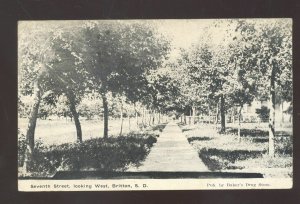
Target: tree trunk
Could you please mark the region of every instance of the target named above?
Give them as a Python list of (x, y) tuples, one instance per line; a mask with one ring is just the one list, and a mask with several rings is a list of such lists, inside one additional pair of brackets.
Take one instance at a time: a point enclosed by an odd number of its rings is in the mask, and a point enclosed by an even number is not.
[(219, 114), (219, 107), (218, 102), (216, 108), (216, 113), (215, 124), (218, 124), (218, 120), (219, 116), (218, 118)]
[(104, 138), (108, 138), (108, 103), (107, 98), (105, 93), (100, 94), (102, 95), (103, 104), (103, 108), (104, 112), (103, 111), (104, 117), (104, 129), (103, 136)]
[(196, 110), (194, 106), (192, 106), (192, 125), (196, 124), (195, 123), (195, 110)]
[(145, 108), (143, 110), (143, 129), (147, 124), (147, 116)]
[(120, 133), (120, 137), (122, 135), (123, 123), (123, 101), (121, 101), (121, 111), (120, 116), (121, 124)]
[(79, 119), (79, 115), (77, 111), (76, 112), (75, 99), (75, 95), (74, 97), (73, 93), (71, 93), (67, 94), (67, 96), (70, 104), (70, 108), (69, 106), (71, 112), (74, 119), (75, 124), (76, 128), (77, 136), (77, 142), (81, 143), (82, 141), (82, 134), (81, 125)]
[(281, 126), (283, 126), (284, 120), (284, 101), (282, 101), (281, 104)]
[(232, 109), (232, 117), (231, 115), (232, 119), (232, 123), (235, 124), (235, 111), (233, 107)]
[(38, 80), (34, 82), (34, 103), (32, 107), (31, 113), (31, 117), (30, 115), (28, 126), (26, 134), (26, 148), (24, 158), (24, 165), (23, 167), (26, 172), (30, 171), (29, 170), (29, 164), (33, 159), (35, 139), (34, 140), (36, 124), (37, 121), (39, 108), (41, 100), (41, 88), (40, 88)]
[(221, 133), (224, 133), (225, 131), (225, 127), (226, 129), (225, 124), (225, 100), (223, 95), (221, 95), (221, 102), (220, 106), (221, 120)]
[(151, 125), (151, 115), (150, 110), (148, 116), (149, 116), (148, 121), (150, 127)]
[(238, 115), (238, 137), (240, 142), (241, 140), (241, 133), (240, 135), (241, 129), (241, 120), (240, 122), (241, 118), (241, 113), (243, 106), (240, 106), (239, 112)]
[(140, 128), (139, 127), (138, 114), (136, 108), (136, 104), (134, 104), (135, 115), (136, 125), (137, 128), (136, 129)]
[(142, 112), (142, 128), (144, 128), (145, 122), (145, 111), (143, 107)]
[(152, 125), (154, 125), (156, 120), (156, 111), (153, 111), (152, 114)]
[(269, 149), (268, 147), (269, 152), (269, 156), (274, 157), (275, 155), (275, 144), (274, 140), (275, 134), (275, 66), (273, 62), (273, 64), (270, 82), (270, 92), (269, 107), (270, 111), (269, 122)]
[(129, 127), (128, 128), (130, 133), (131, 129), (131, 125), (130, 116), (128, 114), (128, 123)]
[(161, 113), (159, 111), (158, 116), (158, 124), (160, 124), (161, 120)]

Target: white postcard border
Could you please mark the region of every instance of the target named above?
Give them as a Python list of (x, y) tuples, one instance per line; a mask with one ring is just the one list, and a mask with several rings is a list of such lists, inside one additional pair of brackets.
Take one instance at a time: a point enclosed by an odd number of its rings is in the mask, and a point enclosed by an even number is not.
[(19, 191), (41, 192), (42, 191), (125, 191), (156, 190), (228, 190), (251, 189), (291, 189), (293, 185), (293, 181), (292, 178), (266, 178), (264, 179), (130, 179), (98, 180), (20, 180), (18, 182), (18, 187)]

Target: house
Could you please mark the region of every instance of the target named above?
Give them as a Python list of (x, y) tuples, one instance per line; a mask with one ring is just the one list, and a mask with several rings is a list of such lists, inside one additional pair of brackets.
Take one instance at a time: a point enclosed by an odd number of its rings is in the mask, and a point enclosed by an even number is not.
[[(251, 104), (252, 105), (246, 104), (244, 105), (241, 113), (242, 115), (242, 121), (245, 122), (257, 122), (261, 119), (258, 116), (258, 114), (256, 112), (257, 109), (261, 109), (264, 106), (269, 108), (268, 101), (265, 100), (261, 101), (255, 99)], [(290, 114), (288, 110), (289, 110), (291, 106), (291, 102), (282, 101), (284, 102), (280, 103), (279, 103), (275, 105), (275, 122), (291, 122), (292, 115)]]

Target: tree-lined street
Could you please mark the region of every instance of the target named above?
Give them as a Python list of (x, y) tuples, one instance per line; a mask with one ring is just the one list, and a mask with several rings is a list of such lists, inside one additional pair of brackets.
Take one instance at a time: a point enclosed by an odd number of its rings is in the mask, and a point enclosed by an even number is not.
[[(26, 172), (32, 171), (41, 162), (46, 162), (48, 167), (75, 161), (76, 165), (67, 164), (68, 168), (85, 169), (76, 163), (80, 157), (70, 158), (69, 152), (60, 159), (55, 154), (60, 149), (76, 152), (90, 143), (93, 147), (89, 155), (100, 154), (98, 148), (109, 146), (110, 138), (124, 138), (126, 150), (116, 148), (121, 144), (113, 144), (109, 152), (115, 147), (119, 153), (125, 154), (120, 166), (133, 159), (136, 167), (141, 160), (136, 160), (128, 147), (131, 140), (138, 141), (137, 146), (143, 158), (149, 153), (144, 165), (140, 167), (150, 171), (167, 169), (176, 171), (201, 170), (207, 169), (201, 160), (204, 154), (219, 154), (220, 149), (213, 150), (192, 148), (194, 140), (204, 142), (216, 136), (227, 138), (232, 142), (232, 150), (249, 140), (250, 149), (259, 147), (260, 154), (252, 153), (257, 157), (262, 154), (272, 159), (284, 157), (284, 162), (292, 158), (292, 126), (293, 96), (292, 69), (292, 19), (222, 19), (217, 20), (155, 20), (141, 21), (137, 20), (125, 21), (118, 20), (100, 21), (20, 22), (18, 30), (18, 84), (19, 148), (20, 166)], [(107, 164), (98, 164), (104, 169), (115, 158), (106, 154)], [(204, 132), (208, 125), (211, 132), (204, 136), (196, 131)], [(194, 131), (193, 140), (189, 140), (189, 129)], [(252, 155), (245, 157), (239, 152), (238, 158), (249, 159)], [(42, 154), (49, 154), (46, 159), (42, 159)], [(217, 161), (229, 159), (223, 157)]]

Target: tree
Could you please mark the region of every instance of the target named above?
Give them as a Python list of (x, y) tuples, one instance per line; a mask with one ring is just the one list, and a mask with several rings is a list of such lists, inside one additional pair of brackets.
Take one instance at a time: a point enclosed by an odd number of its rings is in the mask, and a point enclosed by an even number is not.
[(151, 109), (153, 113), (155, 118), (156, 111), (159, 114), (172, 111), (176, 109), (177, 105), (177, 99), (180, 98), (180, 92), (177, 80), (174, 75), (174, 71), (169, 68), (171, 67), (166, 66), (154, 71), (149, 74), (147, 78), (148, 82), (148, 88), (147, 95), (146, 99), (144, 103)]
[[(47, 103), (54, 104), (58, 96), (62, 94), (66, 95), (69, 101), (69, 106), (75, 122), (77, 133), (77, 139), (80, 143), (82, 140), (82, 134), (79, 120), (79, 116), (76, 110), (76, 97), (74, 92), (78, 92), (77, 96), (80, 96), (80, 91), (83, 91), (81, 74), (78, 74), (78, 62), (80, 58), (74, 54), (71, 43), (74, 36), (71, 35), (70, 28), (74, 31), (75, 27), (71, 24), (67, 26), (65, 24), (61, 25), (53, 24), (46, 28), (46, 26), (41, 23), (32, 22), (27, 24), (20, 24), (19, 29), (19, 63), (19, 94), (28, 95), (33, 95), (33, 104), (26, 134), (27, 147), (24, 166), (27, 171), (28, 163), (33, 160), (34, 146), (34, 138), (37, 119), (39, 115), (39, 110), (42, 98)], [(63, 28), (60, 26), (66, 26)]]
[(257, 75), (255, 71), (253, 71), (253, 63), (247, 59), (249, 59), (249, 53), (248, 49), (245, 49), (245, 45), (243, 40), (235, 38), (235, 40), (229, 44), (230, 53), (231, 53), (229, 60), (229, 65), (231, 69), (228, 75), (228, 79), (225, 84), (231, 103), (235, 104), (238, 108), (238, 137), (241, 138), (240, 132), (241, 126), (241, 113), (242, 109), (245, 104), (251, 104), (256, 95), (257, 91), (257, 86), (255, 83), (257, 80)]
[[(76, 31), (79, 27), (72, 27), (71, 31), (67, 26), (60, 32), (53, 33), (51, 43), (53, 52), (55, 53), (55, 58), (49, 63), (49, 67), (48, 71), (49, 75), (48, 79), (45, 83), (53, 92), (52, 97), (58, 97), (63, 94), (65, 95), (68, 100), (67, 104), (74, 119), (77, 135), (77, 142), (82, 142), (82, 134), (81, 125), (79, 119), (79, 114), (76, 107), (80, 102), (87, 88), (86, 78), (86, 74), (81, 65), (83, 60), (76, 53), (79, 46), (75, 40), (76, 38)], [(52, 99), (51, 102), (54, 100), (56, 99)]]
[[(254, 70), (259, 74), (260, 78), (259, 84), (260, 84), (262, 90), (268, 90), (269, 107), (270, 111), (269, 124), (269, 156), (275, 156), (275, 145), (274, 141), (275, 133), (275, 104), (276, 92), (275, 94), (276, 85), (286, 89), (288, 94), (287, 98), (291, 98), (291, 91), (287, 90), (292, 90), (291, 84), (292, 54), (292, 31), (291, 20), (287, 19), (277, 19), (270, 21), (263, 21), (259, 24), (244, 20), (239, 22), (237, 29), (243, 40), (247, 44), (246, 48), (249, 54), (247, 59), (247, 63), (251, 63)], [(287, 83), (282, 82), (287, 80)]]
[(212, 99), (209, 101), (220, 101), (221, 125), (221, 132), (225, 132), (225, 114), (226, 108), (225, 99), (228, 93), (226, 86), (224, 86), (228, 79), (227, 78), (229, 74), (228, 59), (228, 50), (225, 46), (219, 45), (215, 47), (205, 42), (203, 43), (199, 42), (198, 44), (191, 48), (190, 52), (184, 54), (183, 59), (186, 66), (189, 74), (192, 81), (197, 84), (202, 91), (202, 98), (207, 95), (206, 99), (208, 98)]
[(83, 51), (84, 65), (89, 75), (89, 77), (93, 82), (95, 90), (98, 90), (103, 99), (104, 117), (104, 137), (108, 138), (108, 111), (107, 94), (109, 91), (123, 94), (133, 90), (133, 87), (139, 88), (135, 86), (141, 81), (140, 75), (141, 77), (150, 69), (155, 69), (162, 61), (168, 49), (167, 44), (164, 40), (158, 40), (152, 29), (150, 27), (138, 24), (121, 24), (117, 22), (89, 22), (82, 31), (83, 42)]
[(98, 116), (98, 117), (102, 115), (102, 112), (103, 108), (101, 102), (101, 101), (99, 98), (98, 93), (92, 92), (91, 93), (87, 92), (82, 99), (79, 105), (78, 106), (78, 111), (82, 117), (87, 118), (85, 119), (90, 120)]
[(29, 162), (33, 161), (34, 143), (35, 129), (38, 116), (38, 113), (41, 101), (45, 94), (47, 95), (48, 88), (42, 84), (49, 73), (46, 64), (53, 59), (54, 55), (51, 51), (51, 44), (49, 36), (51, 30), (42, 27), (35, 23), (29, 24), (24, 23), (20, 23), (18, 29), (19, 27), (18, 44), (18, 72), (19, 95), (31, 95), (33, 99), (33, 102), (29, 118), (28, 127), (26, 133), (26, 148), (24, 166), (24, 168), (27, 172)]

